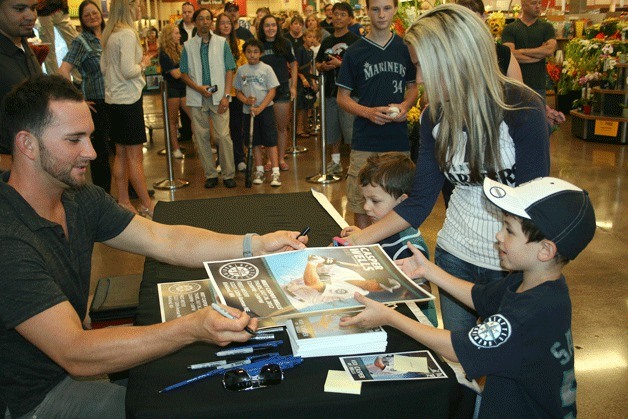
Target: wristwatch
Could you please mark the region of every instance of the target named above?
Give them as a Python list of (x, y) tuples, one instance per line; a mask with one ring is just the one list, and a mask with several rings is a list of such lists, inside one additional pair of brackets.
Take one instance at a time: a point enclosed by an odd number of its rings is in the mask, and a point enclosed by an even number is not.
[(232, 96), (230, 94), (226, 94), (225, 93), (224, 98), (231, 99)]

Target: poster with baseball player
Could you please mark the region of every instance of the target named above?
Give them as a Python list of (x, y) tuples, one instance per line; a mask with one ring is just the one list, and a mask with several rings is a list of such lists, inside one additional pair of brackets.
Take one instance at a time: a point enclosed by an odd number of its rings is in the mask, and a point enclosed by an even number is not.
[(333, 310), (348, 310), (363, 307), (353, 298), (356, 292), (383, 303), (397, 303), (407, 301), (427, 301), (435, 298), (405, 276), (389, 258), (378, 244), (362, 246), (310, 248), (298, 251), (219, 262), (204, 262), (217, 302), (246, 311), (250, 316), (262, 318), (282, 316), (297, 317), (302, 313), (315, 313)]

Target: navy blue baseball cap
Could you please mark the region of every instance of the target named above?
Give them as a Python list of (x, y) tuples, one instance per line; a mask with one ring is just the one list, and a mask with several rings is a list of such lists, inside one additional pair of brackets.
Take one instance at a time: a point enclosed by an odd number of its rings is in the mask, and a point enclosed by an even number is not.
[(483, 187), (486, 197), (494, 204), (507, 212), (526, 219), (530, 219), (545, 237), (555, 243), (558, 251), (565, 259), (573, 260), (588, 244), (593, 238), (596, 226), (595, 214), (587, 192), (566, 181), (551, 177), (541, 177), (513, 188), (485, 177)]

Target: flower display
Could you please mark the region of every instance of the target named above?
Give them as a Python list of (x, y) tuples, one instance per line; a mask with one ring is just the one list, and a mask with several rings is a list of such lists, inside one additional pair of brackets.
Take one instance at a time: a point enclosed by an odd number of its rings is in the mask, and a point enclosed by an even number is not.
[(410, 27), (420, 14), (422, 2), (423, 1), (416, 0), (400, 2), (397, 11), (393, 20), (393, 30), (399, 37), (404, 37), (406, 29)]
[[(578, 90), (588, 83), (592, 83), (610, 87), (614, 86), (617, 80), (617, 73), (616, 66), (619, 55), (628, 53), (628, 44), (622, 40), (622, 36), (628, 28), (626, 22), (614, 18), (607, 19), (601, 23), (590, 27), (585, 31), (586, 39), (580, 38), (573, 38), (565, 47), (565, 58), (562, 65), (560, 79), (557, 84), (558, 94), (565, 94), (570, 91)], [(555, 69), (548, 64), (548, 72), (551, 78), (555, 73)]]
[(490, 13), (486, 21), (489, 27), (489, 29), (494, 38), (498, 40), (500, 38), (506, 23), (505, 15), (502, 12), (499, 11)]

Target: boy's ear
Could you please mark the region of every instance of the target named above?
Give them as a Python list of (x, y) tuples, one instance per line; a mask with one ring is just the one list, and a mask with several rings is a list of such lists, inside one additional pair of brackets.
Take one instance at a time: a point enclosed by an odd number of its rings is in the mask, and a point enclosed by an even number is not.
[(551, 261), (555, 256), (557, 252), (557, 248), (555, 243), (551, 240), (543, 239), (540, 244), (541, 245), (538, 254), (538, 259), (543, 262)]
[(405, 194), (400, 195), (398, 199), (398, 203), (400, 203), (404, 201), (404, 200), (408, 198), (408, 194), (407, 194), (403, 193)]

